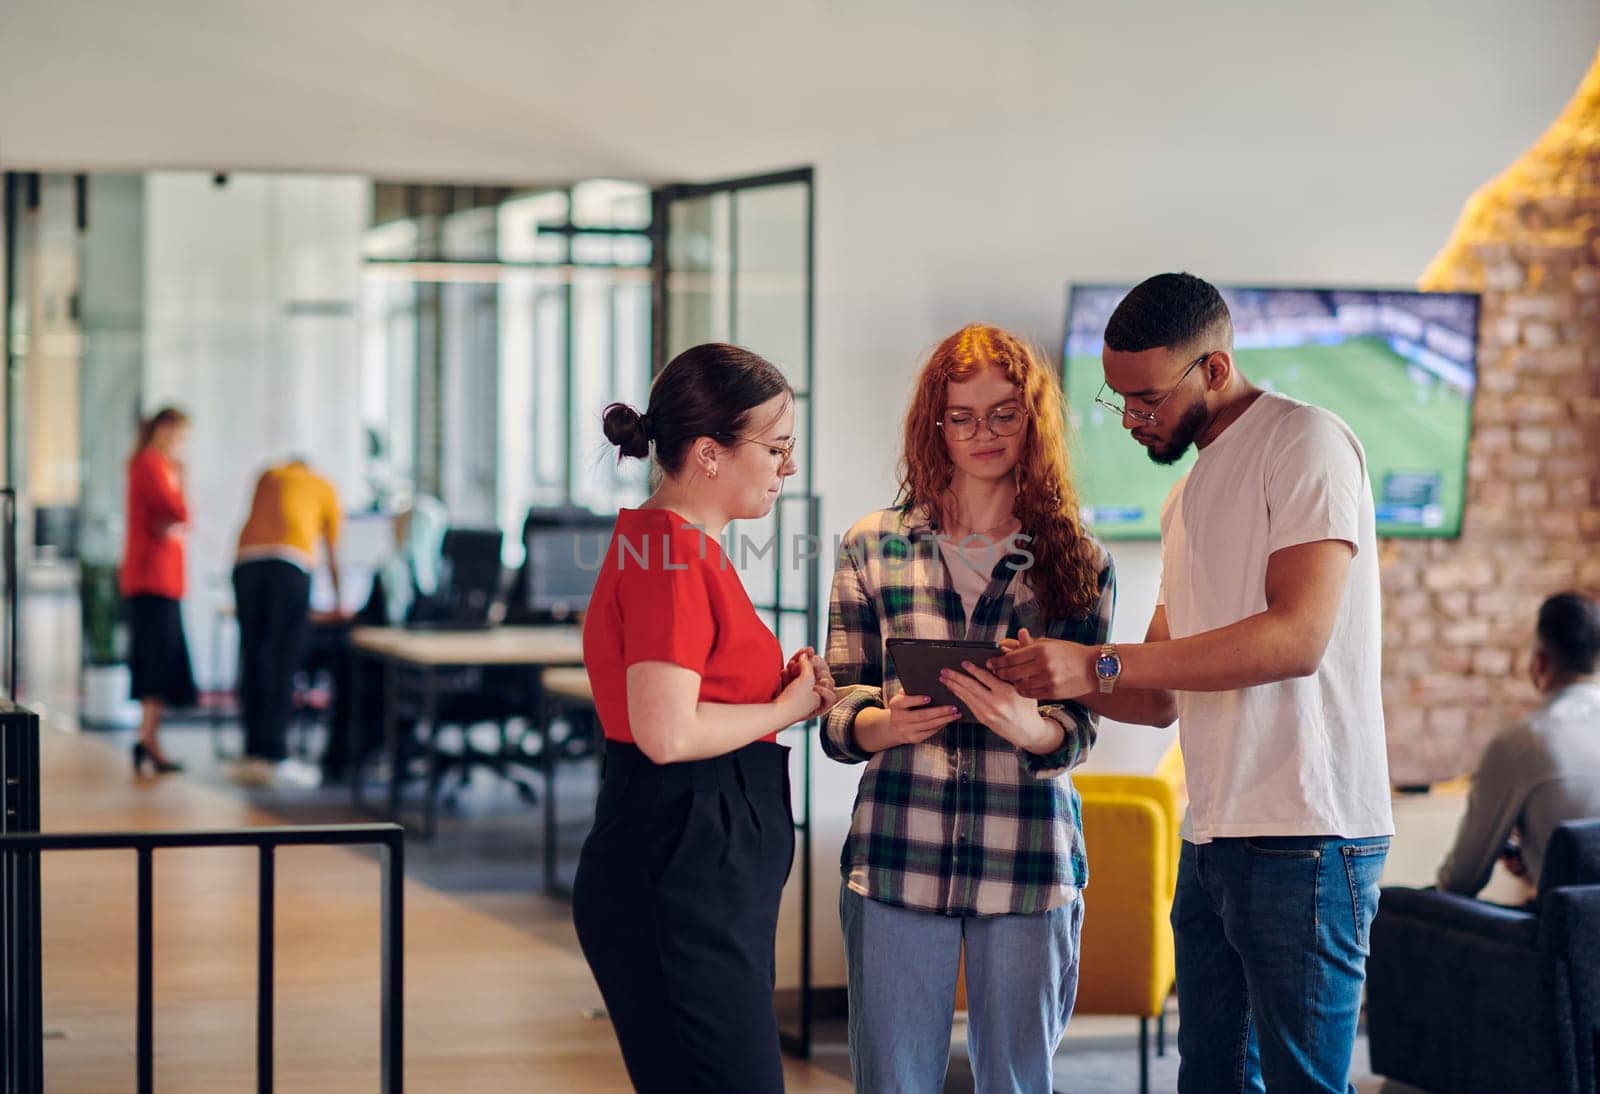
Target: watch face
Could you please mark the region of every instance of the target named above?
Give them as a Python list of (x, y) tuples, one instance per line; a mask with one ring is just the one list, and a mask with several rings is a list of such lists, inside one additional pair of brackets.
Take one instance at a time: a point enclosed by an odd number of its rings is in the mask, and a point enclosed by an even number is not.
[(1120, 674), (1120, 659), (1114, 655), (1102, 654), (1097, 660), (1095, 666), (1097, 676), (1103, 679), (1111, 679)]

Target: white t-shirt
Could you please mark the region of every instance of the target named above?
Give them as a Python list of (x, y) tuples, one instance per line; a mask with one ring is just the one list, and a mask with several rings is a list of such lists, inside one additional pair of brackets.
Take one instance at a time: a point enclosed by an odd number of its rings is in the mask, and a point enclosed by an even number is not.
[(1229, 837), (1315, 835), (1361, 838), (1393, 834), (1381, 691), (1381, 613), (1374, 508), (1363, 449), (1349, 428), (1330, 412), (1267, 391), (1200, 453), (1195, 466), (1172, 491), (1162, 509), (1162, 600), (1173, 639), (1213, 630), (1264, 611), (1267, 558), (1279, 549), (1327, 539), (1345, 540), (1356, 548), (1335, 625), (1321, 665), (1312, 676), (1226, 692), (1179, 692), (1180, 737), (1191, 803), (1182, 835), (1196, 844)]

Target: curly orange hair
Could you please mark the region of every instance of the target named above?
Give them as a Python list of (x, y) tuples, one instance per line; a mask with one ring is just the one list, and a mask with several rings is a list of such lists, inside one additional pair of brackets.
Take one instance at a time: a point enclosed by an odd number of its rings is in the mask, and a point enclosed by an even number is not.
[(1037, 559), (1027, 578), (1047, 617), (1063, 618), (1090, 613), (1099, 596), (1100, 554), (1083, 527), (1067, 454), (1065, 402), (1059, 384), (1041, 353), (1005, 330), (986, 324), (970, 324), (939, 343), (919, 374), (903, 431), (903, 447), (899, 471), (899, 504), (925, 510), (942, 528), (948, 524), (947, 508), (954, 467), (938, 420), (943, 416), (949, 382), (967, 380), (986, 368), (998, 368), (1019, 390), (1019, 397), (1028, 414), (1023, 449), (1016, 471), (1017, 491), (1014, 512), (1032, 541), (1028, 547)]

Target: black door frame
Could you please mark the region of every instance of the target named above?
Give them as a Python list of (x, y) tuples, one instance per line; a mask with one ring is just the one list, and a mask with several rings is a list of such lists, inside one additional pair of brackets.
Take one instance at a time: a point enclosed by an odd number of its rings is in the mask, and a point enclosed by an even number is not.
[[(807, 412), (801, 441), (806, 493), (785, 500), (802, 503), (804, 528), (791, 530), (817, 538), (820, 531), (820, 502), (815, 485), (815, 169), (804, 167), (702, 183), (676, 183), (657, 188), (652, 194), (652, 253), (651, 350), (652, 376), (667, 364), (670, 212), (674, 202), (778, 186), (804, 185), (806, 196), (805, 256), (805, 352), (803, 362), (792, 363), (803, 368), (804, 381), (795, 391), (796, 403), (803, 403)], [(802, 1059), (811, 1056), (813, 1032), (812, 798), (812, 754), (809, 731), (805, 734), (797, 816), (795, 822), (801, 908), (799, 1030), (779, 1030), (783, 1050)], [(806, 604), (799, 608), (786, 606), (783, 583), (786, 560), (781, 545), (786, 541), (782, 499), (774, 516), (779, 549), (775, 553), (773, 603), (755, 605), (759, 611), (770, 612), (779, 627), (786, 616), (803, 616), (809, 643), (820, 641), (822, 625), (820, 550), (806, 561)], [(731, 284), (738, 279), (737, 255), (727, 275)], [(737, 233), (737, 201), (730, 210), (733, 230)], [(737, 339), (737, 312), (735, 304), (732, 325)]]

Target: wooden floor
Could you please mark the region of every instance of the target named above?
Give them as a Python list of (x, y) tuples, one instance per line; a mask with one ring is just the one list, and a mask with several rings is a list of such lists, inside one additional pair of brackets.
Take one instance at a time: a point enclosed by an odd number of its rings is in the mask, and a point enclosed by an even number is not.
[[(600, 1004), (591, 976), (563, 932), (564, 909), (552, 905), (543, 931), (526, 931), (415, 882), (406, 889), (406, 1088), (413, 1092), (629, 1091), (609, 1023), (586, 1015)], [(378, 864), (357, 851), (306, 847), (278, 853), (276, 1090), (346, 1092), (378, 1089)], [(155, 854), (155, 1042), (157, 1091), (254, 1090), (256, 852), (173, 850)], [(135, 870), (133, 853), (72, 853), (45, 856), (43, 897), (47, 1090), (75, 1092), (123, 1091), (133, 1088)], [(43, 826), (46, 831), (116, 831), (272, 825), (276, 818), (177, 776), (135, 781), (125, 755), (102, 740), (46, 729), (43, 744)], [(791, 1092), (848, 1091), (849, 1084), (813, 1066), (789, 1061), (786, 1074)]]

